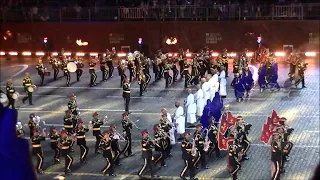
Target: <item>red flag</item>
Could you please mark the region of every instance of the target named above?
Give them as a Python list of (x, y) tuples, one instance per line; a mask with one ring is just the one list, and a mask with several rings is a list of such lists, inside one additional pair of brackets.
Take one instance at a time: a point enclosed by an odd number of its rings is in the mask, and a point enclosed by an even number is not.
[(227, 150), (228, 149), (228, 145), (227, 141), (228, 141), (224, 136), (223, 134), (219, 133), (218, 136), (218, 145), (220, 150)]
[(226, 132), (229, 126), (229, 124), (227, 120), (228, 116), (227, 114), (223, 114), (221, 117), (220, 123), (219, 126), (219, 132), (224, 135)]
[(237, 122), (237, 118), (233, 117), (230, 111), (229, 113), (228, 111), (227, 120), (229, 124), (233, 125)]
[(267, 124), (263, 124), (262, 131), (260, 139), (263, 143), (268, 144), (270, 138), (272, 134), (272, 131), (269, 130), (269, 125)]
[(272, 110), (272, 113), (271, 118), (273, 122), (273, 124), (278, 124), (280, 119), (275, 110)]

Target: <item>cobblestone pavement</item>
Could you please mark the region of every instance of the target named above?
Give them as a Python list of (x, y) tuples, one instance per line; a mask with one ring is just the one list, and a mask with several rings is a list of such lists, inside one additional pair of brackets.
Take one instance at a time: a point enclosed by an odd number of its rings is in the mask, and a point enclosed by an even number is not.
[[(274, 108), (280, 116), (287, 117), (289, 125), (295, 129), (292, 138), (294, 144), (290, 160), (286, 166), (286, 173), (282, 175), (281, 179), (310, 179), (319, 160), (319, 60), (308, 59), (309, 66), (306, 72), (306, 89), (286, 88), (273, 92), (268, 90), (260, 94), (258, 87), (254, 88), (250, 97), (239, 103), (235, 102), (233, 90), (228, 86), (228, 96), (224, 103), (231, 105), (231, 114), (244, 116), (246, 121), (253, 125), (249, 137), (252, 143), (249, 154), (250, 160), (244, 162), (238, 178), (247, 180), (260, 179), (271, 179), (270, 156), (270, 148), (259, 141), (262, 125)], [(103, 129), (107, 129), (110, 124), (116, 124), (121, 131), (120, 122), (124, 107), (122, 97), (122, 92), (116, 69), (113, 77), (106, 82), (100, 82), (96, 87), (90, 88), (88, 69), (84, 69), (84, 74), (80, 82), (75, 82), (75, 74), (72, 74), (72, 87), (65, 87), (65, 78), (61, 77), (58, 81), (51, 81), (52, 77), (46, 77), (44, 87), (40, 87), (34, 94), (34, 106), (23, 105), (20, 97), (17, 106), (19, 118), (23, 123), (27, 123), (28, 115), (33, 112), (40, 116), (49, 126), (53, 124), (62, 129), (62, 121), (68, 100), (67, 96), (74, 92), (77, 96), (78, 105), (81, 110), (81, 117), (87, 124), (90, 120), (94, 111), (100, 112), (101, 116), (108, 115), (109, 120)], [(133, 120), (139, 119), (138, 126), (151, 130), (153, 125), (160, 119), (160, 108), (166, 107), (171, 114), (175, 112), (174, 103), (177, 99), (183, 101), (187, 94), (182, 90), (183, 82), (179, 82), (168, 89), (164, 88), (164, 80), (152, 84), (143, 97), (139, 97), (138, 86), (136, 82), (132, 83), (132, 99), (130, 107), (132, 113), (129, 117)], [(106, 162), (101, 155), (93, 155), (93, 141), (92, 132), (88, 133), (87, 137), (90, 150), (87, 165), (79, 166), (79, 147), (75, 147), (76, 152), (72, 154), (75, 160), (72, 169), (74, 174), (66, 179), (82, 179), (86, 180), (97, 179), (137, 179), (136, 173), (143, 164), (140, 151), (140, 131), (134, 128), (133, 135), (135, 156), (121, 159), (121, 167), (117, 167), (115, 172), (118, 176), (114, 178), (103, 177), (100, 172)], [(22, 96), (22, 89), (23, 67), (30, 73), (34, 84), (39, 84), (39, 78), (35, 70), (35, 60), (21, 59), (13, 59), (9, 61), (0, 58), (1, 66), (1, 87), (3, 91), (7, 79), (13, 76), (14, 84)], [(199, 171), (197, 175), (200, 179), (231, 179), (226, 167), (227, 163), (226, 154), (223, 153), (224, 157), (219, 159), (209, 159), (210, 169)], [(174, 156), (166, 161), (169, 167), (158, 168), (158, 173), (162, 179), (178, 179), (183, 166), (179, 143), (172, 150)], [(44, 142), (43, 146), (45, 158), (44, 163), (45, 174), (40, 176), (39, 179), (51, 179), (63, 172), (63, 164), (51, 166), (52, 154), (48, 142)], [(279, 84), (283, 84), (287, 77), (288, 65), (279, 64)], [(101, 79), (101, 72), (97, 71), (98, 83)], [(231, 83), (230, 77), (227, 83)], [(124, 141), (120, 144), (124, 147)], [(25, 65), (16, 66), (20, 63)], [(188, 130), (193, 132), (194, 128)]]

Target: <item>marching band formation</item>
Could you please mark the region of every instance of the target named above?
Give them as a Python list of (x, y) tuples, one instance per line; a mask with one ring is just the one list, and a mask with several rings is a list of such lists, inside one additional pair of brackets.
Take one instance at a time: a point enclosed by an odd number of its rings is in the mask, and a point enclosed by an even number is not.
[[(248, 136), (252, 124), (247, 124), (241, 116), (235, 118), (229, 111), (228, 106), (223, 104), (223, 100), (227, 95), (227, 84), (229, 55), (225, 48), (218, 57), (211, 59), (209, 48), (205, 48), (196, 54), (181, 50), (178, 54), (163, 53), (160, 49), (152, 61), (139, 52), (129, 53), (124, 59), (119, 61), (118, 70), (125, 103), (125, 112), (122, 119), (123, 134), (116, 131), (116, 126), (110, 125), (109, 131), (101, 132), (101, 126), (107, 123), (107, 116), (101, 119), (96, 111), (88, 126), (83, 125), (74, 93), (69, 96), (70, 100), (63, 119), (64, 128), (59, 134), (55, 127), (51, 127), (49, 135), (51, 148), (54, 152), (53, 164), (60, 163), (60, 153), (65, 159), (65, 174), (71, 174), (73, 159), (72, 154), (75, 141), (80, 149), (80, 163), (85, 164), (89, 149), (86, 145), (85, 135), (91, 130), (96, 139), (94, 154), (102, 154), (106, 161), (106, 166), (100, 171), (104, 174), (115, 176), (115, 166), (120, 166), (120, 155), (127, 157), (134, 155), (131, 148), (132, 144), (131, 131), (134, 127), (138, 128), (136, 124), (129, 119), (130, 83), (137, 79), (140, 86), (140, 96), (150, 84), (151, 78), (149, 69), (152, 64), (155, 81), (165, 78), (165, 87), (168, 88), (180, 78), (184, 78), (184, 86), (187, 90), (188, 96), (182, 105), (178, 100), (175, 104), (177, 110), (172, 117), (163, 107), (160, 121), (153, 128), (155, 138), (151, 138), (147, 130), (143, 130), (141, 144), (144, 163), (138, 174), (141, 178), (147, 166), (151, 171), (151, 177), (159, 177), (155, 171), (155, 167), (159, 162), (162, 167), (167, 166), (166, 159), (172, 156), (170, 152), (172, 145), (176, 144), (175, 130), (182, 141), (181, 145), (182, 157), (185, 165), (181, 172), (180, 177), (185, 180), (187, 170), (191, 179), (195, 179), (195, 169), (203, 168), (208, 169), (207, 163), (214, 152), (219, 159), (223, 150), (228, 152), (228, 168), (233, 179), (238, 179), (237, 173), (241, 168), (241, 162), (249, 159), (248, 154), (250, 143)], [(279, 118), (274, 111), (271, 118), (264, 124), (261, 141), (271, 145), (272, 179), (280, 179), (280, 174), (284, 172), (284, 163), (289, 160), (289, 154), (293, 145), (289, 138), (293, 130), (285, 123), (286, 118)], [(247, 56), (246, 48), (240, 56), (234, 57), (233, 64), (234, 78), (231, 83), (238, 102), (249, 96), (251, 90), (255, 84), (249, 65), (251, 58)], [(258, 84), (262, 93), (267, 87), (273, 90), (279, 90), (278, 77), (278, 67), (274, 54), (265, 48), (255, 60), (260, 63), (258, 75)], [(67, 78), (66, 85), (70, 86), (71, 77), (69, 73), (76, 72), (78, 82), (83, 72), (84, 63), (80, 58), (66, 59), (63, 48), (58, 60), (51, 54), (48, 58), (54, 72), (54, 80), (57, 80), (60, 68)], [(40, 126), (41, 119), (34, 114), (30, 114), (29, 128), (32, 145), (32, 154), (37, 157), (37, 172), (42, 174), (43, 153), (41, 148), (41, 144), (47, 136), (45, 129)], [(112, 51), (107, 50), (106, 55), (99, 54), (97, 58), (92, 58), (89, 63), (90, 83), (91, 88), (96, 85), (97, 75), (94, 68), (99, 62), (102, 75), (102, 82), (113, 76), (113, 61), (116, 57), (116, 52), (113, 48)], [(297, 87), (301, 82), (303, 88), (305, 87), (304, 74), (307, 65), (302, 59), (301, 54), (293, 52), (287, 60), (290, 64), (289, 81)], [(27, 99), (32, 106), (32, 94), (37, 88), (32, 82), (27, 72), (23, 84), (26, 95), (22, 100), (24, 104)], [(19, 95), (15, 90), (11, 78), (7, 84), (7, 90), (8, 106), (15, 107), (15, 101)], [(41, 86), (45, 77), (50, 74), (40, 60), (36, 67), (41, 78)], [(185, 131), (185, 121), (188, 125), (197, 127), (193, 134)], [(20, 138), (24, 135), (20, 121), (17, 125), (17, 134)], [(127, 141), (125, 147), (120, 150), (119, 139)], [(190, 89), (191, 85), (195, 85), (197, 91), (194, 95)], [(126, 69), (129, 69), (129, 76), (126, 75)], [(272, 135), (271, 144), (269, 141)], [(38, 133), (42, 130), (42, 134)]]

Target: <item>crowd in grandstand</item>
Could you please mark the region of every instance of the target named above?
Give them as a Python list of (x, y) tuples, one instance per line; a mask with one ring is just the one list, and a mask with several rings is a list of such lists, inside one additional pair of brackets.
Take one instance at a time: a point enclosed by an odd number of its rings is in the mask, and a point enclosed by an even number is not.
[[(118, 12), (117, 8), (121, 8), (124, 17), (130, 13), (128, 8), (138, 8), (141, 14), (153, 17), (158, 17), (155, 19), (163, 19), (171, 13), (178, 14), (178, 18), (182, 18), (194, 16), (195, 21), (205, 14), (205, 10), (202, 12), (201, 8), (207, 7), (212, 9), (212, 14), (217, 17), (217, 21), (227, 16), (229, 20), (237, 17), (240, 12), (243, 17), (255, 17), (255, 19), (259, 19), (259, 17), (270, 16), (270, 5), (298, 5), (302, 3), (315, 3), (318, 1), (312, 0), (303, 1), (297, 0), (226, 0), (70, 0), (68, 1), (58, 0), (4, 0), (1, 3), (1, 19), (9, 16), (26, 20), (35, 20), (46, 21), (52, 19), (57, 19), (62, 16), (71, 19), (79, 19), (86, 18), (89, 10), (91, 15), (101, 17), (101, 11), (104, 11), (103, 15), (108, 14), (111, 18), (113, 15), (117, 19)], [(308, 7), (307, 11), (314, 11), (313, 7)], [(239, 6), (241, 6), (241, 9), (239, 13)], [(317, 8), (316, 11), (320, 9)]]

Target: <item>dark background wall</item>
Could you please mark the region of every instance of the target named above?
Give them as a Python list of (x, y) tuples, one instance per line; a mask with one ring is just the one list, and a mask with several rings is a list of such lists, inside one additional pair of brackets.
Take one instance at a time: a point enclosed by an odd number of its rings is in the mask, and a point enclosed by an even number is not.
[[(283, 45), (292, 45), (302, 51), (319, 51), (319, 21), (243, 21), (239, 22), (231, 21), (223, 22), (128, 22), (106, 23), (32, 23), (2, 24), (1, 34), (8, 30), (12, 32), (13, 36), (5, 41), (1, 39), (0, 51), (43, 51), (43, 38), (48, 37), (52, 49), (56, 51), (62, 48), (66, 51), (81, 52), (104, 52), (106, 48), (116, 47), (119, 50), (121, 46), (130, 46), (131, 50), (137, 49), (137, 44), (138, 38), (143, 38), (143, 42), (150, 52), (154, 52), (162, 47), (166, 51), (173, 51), (181, 48), (188, 49), (195, 51), (206, 46), (217, 51), (226, 48), (230, 51), (242, 51), (244, 48), (255, 49), (257, 44), (255, 38), (261, 34), (264, 42), (266, 46), (275, 51), (282, 50)], [(169, 47), (165, 43), (165, 37), (176, 37), (178, 41), (177, 45)], [(76, 43), (77, 38), (90, 44), (85, 47), (79, 47)]]

